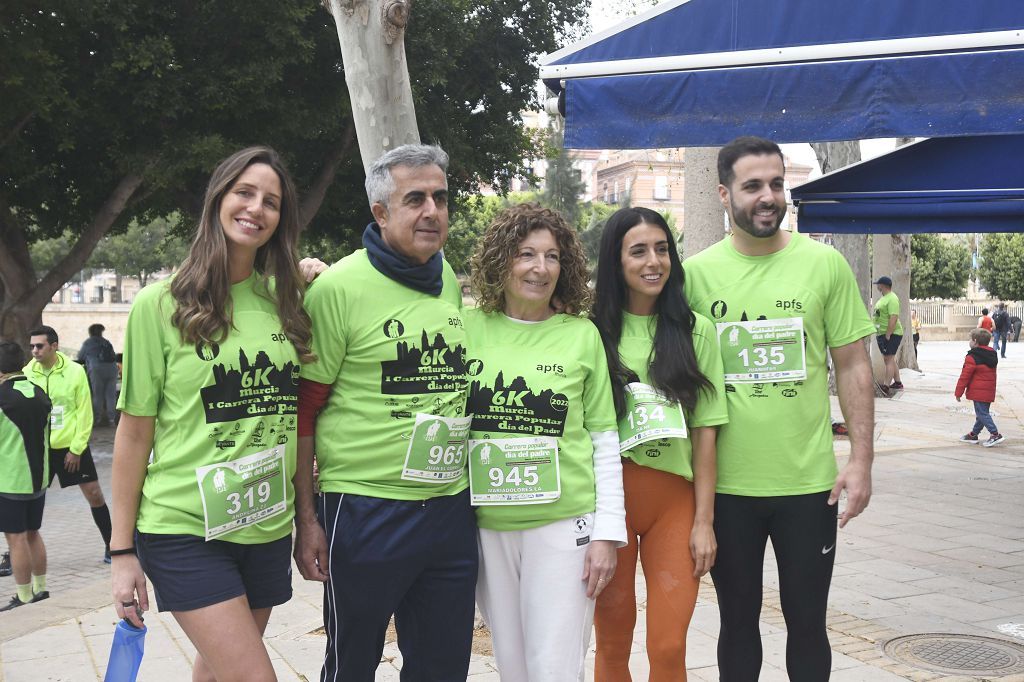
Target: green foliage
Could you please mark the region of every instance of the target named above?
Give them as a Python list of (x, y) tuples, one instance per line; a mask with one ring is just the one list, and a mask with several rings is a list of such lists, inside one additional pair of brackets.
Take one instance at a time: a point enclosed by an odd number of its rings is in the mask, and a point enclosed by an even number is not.
[(69, 233), (65, 233), (56, 237), (41, 239), (31, 244), (30, 249), (31, 262), (37, 272), (45, 272), (53, 268), (59, 260), (65, 256), (71, 248), (73, 243), (73, 236)]
[(986, 234), (980, 245), (979, 279), (982, 286), (995, 298), (1007, 300), (1024, 300), (1024, 234), (1018, 233), (1006, 234), (1002, 233)]
[(89, 262), (90, 267), (114, 270), (118, 275), (136, 277), (141, 286), (145, 286), (150, 275), (163, 269), (178, 267), (187, 254), (187, 245), (177, 234), (177, 225), (181, 218), (176, 214), (168, 218), (160, 218), (143, 225), (133, 221), (124, 233), (106, 236), (95, 249)]
[[(139, 2), (135, 0), (54, 0), (45, 6), (14, 1), (0, 8), (0, 231), (19, 230), (29, 242), (80, 233), (102, 213), (120, 182), (134, 173), (144, 178), (113, 225), (115, 233), (180, 210), (187, 224), (194, 224), (209, 173), (218, 160), (245, 145), (268, 144), (282, 152), (302, 194), (339, 153), (352, 122), (335, 24), (318, 0), (251, 0), (243, 6), (228, 2)], [(450, 185), (458, 193), (486, 183), (505, 188), (536, 147), (524, 130), (518, 113), (535, 102), (536, 54), (553, 51), (584, 18), (589, 0), (416, 0), (405, 40), (421, 138), (444, 146), (451, 156)], [(355, 144), (342, 159), (306, 235), (313, 245), (354, 248), (370, 216), (362, 185), (363, 167)]]
[(563, 131), (553, 127), (550, 132), (544, 190), (541, 194), (541, 203), (546, 206), (561, 213), (569, 223), (575, 223), (579, 214), (580, 198), (587, 186), (580, 176), (580, 172), (574, 167), (572, 155), (563, 146)]
[(470, 260), (479, 239), (498, 213), (513, 202), (508, 197), (476, 195), (467, 197), (457, 205), (451, 216), (448, 239), (445, 246), (445, 257), (457, 273), (468, 274), (470, 270)]
[(914, 234), (911, 239), (911, 298), (919, 299), (936, 297), (941, 298), (958, 298), (963, 296), (970, 273), (970, 251), (966, 245), (955, 238), (949, 239), (933, 234)]

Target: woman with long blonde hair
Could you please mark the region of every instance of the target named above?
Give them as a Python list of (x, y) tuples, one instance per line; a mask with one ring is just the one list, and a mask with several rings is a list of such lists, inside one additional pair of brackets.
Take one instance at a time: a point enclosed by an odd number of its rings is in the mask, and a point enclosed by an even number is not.
[(112, 589), (116, 614), (138, 626), (149, 605), (145, 576), (153, 583), (158, 610), (171, 612), (198, 651), (192, 680), (276, 680), (262, 637), (273, 607), (291, 598), (291, 541), (298, 363), (310, 360), (311, 324), (301, 305), (303, 287), (295, 254), (299, 231), (295, 188), (277, 153), (266, 147), (252, 147), (233, 154), (219, 164), (210, 179), (191, 252), (173, 278), (147, 286), (136, 298), (129, 316), (124, 348), (123, 386), (118, 406), (122, 413), (114, 444), (113, 487)]

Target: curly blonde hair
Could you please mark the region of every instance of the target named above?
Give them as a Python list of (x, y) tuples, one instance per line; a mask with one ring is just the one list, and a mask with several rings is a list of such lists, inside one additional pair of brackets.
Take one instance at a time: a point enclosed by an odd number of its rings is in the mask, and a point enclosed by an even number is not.
[(560, 273), (550, 304), (553, 310), (573, 315), (584, 315), (589, 311), (592, 296), (588, 284), (588, 266), (582, 245), (576, 232), (559, 213), (534, 203), (523, 203), (506, 208), (498, 214), (479, 241), (471, 260), (471, 285), (478, 302), (478, 307), (487, 312), (503, 311), (505, 307), (504, 287), (520, 245), (532, 231), (546, 229), (555, 237), (560, 253)]

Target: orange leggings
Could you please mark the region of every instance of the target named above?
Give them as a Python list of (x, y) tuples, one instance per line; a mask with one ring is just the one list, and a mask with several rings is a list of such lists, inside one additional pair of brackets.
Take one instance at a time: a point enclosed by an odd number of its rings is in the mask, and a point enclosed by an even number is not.
[(596, 650), (595, 682), (628, 682), (632, 680), (628, 667), (636, 618), (635, 576), (638, 553), (642, 563), (647, 585), (647, 649), (650, 666), (649, 682), (678, 682), (687, 680), (685, 661), (686, 634), (696, 603), (699, 580), (693, 576), (694, 564), (689, 547), (689, 540), (695, 515), (694, 484), (681, 477), (623, 460), (623, 475), (628, 545), (618, 550), (617, 567), (614, 576), (597, 601), (595, 610)]

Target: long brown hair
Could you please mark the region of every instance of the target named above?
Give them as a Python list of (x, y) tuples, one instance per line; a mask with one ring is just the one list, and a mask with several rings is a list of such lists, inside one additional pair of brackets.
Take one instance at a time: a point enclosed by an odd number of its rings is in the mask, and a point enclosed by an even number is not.
[(244, 149), (223, 160), (212, 173), (205, 195), (201, 217), (189, 253), (169, 287), (177, 306), (170, 321), (179, 330), (183, 343), (223, 342), (233, 325), (227, 245), (219, 216), (222, 199), (248, 167), (256, 163), (266, 164), (274, 170), (280, 180), (282, 191), (279, 223), (271, 239), (257, 251), (253, 268), (259, 274), (256, 292), (275, 303), (282, 328), (304, 363), (314, 359), (311, 349), (311, 320), (302, 307), (302, 295), (305, 285), (299, 271), (296, 249), (299, 233), (297, 194), (293, 183), (278, 154), (270, 147), (258, 146)]

